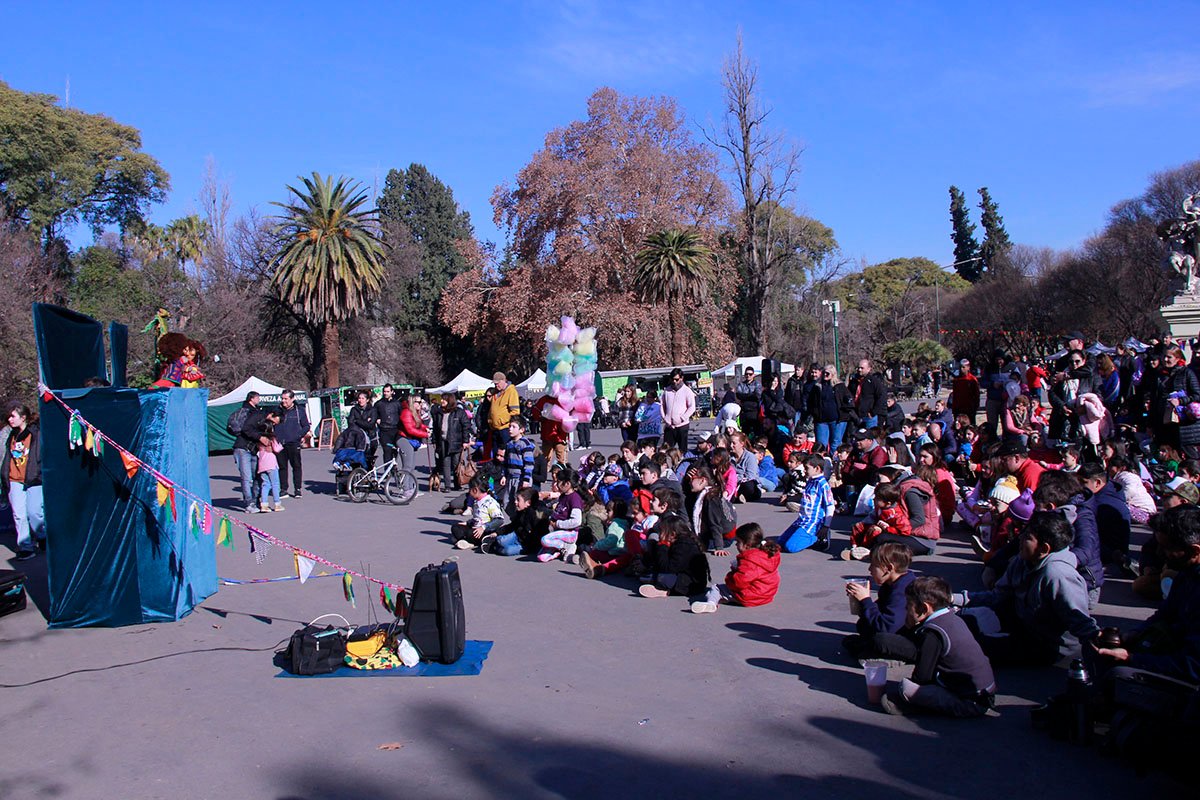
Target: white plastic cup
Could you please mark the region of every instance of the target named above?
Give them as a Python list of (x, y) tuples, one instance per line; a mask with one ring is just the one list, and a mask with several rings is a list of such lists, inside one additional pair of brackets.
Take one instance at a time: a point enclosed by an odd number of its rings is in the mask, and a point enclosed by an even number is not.
[(887, 684), (888, 670), (887, 664), (883, 661), (869, 660), (864, 663), (864, 674), (866, 683), (868, 700), (871, 704), (880, 704)]
[[(850, 613), (855, 616), (859, 616), (862, 612), (862, 605), (860, 600), (848, 595)], [(857, 578), (847, 581), (847, 585), (853, 584), (862, 586), (869, 589), (870, 585), (869, 579), (863, 578)]]

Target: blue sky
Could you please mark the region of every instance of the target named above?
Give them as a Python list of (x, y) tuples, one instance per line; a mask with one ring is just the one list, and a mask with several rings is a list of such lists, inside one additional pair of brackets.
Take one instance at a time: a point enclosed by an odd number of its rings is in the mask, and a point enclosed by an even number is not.
[(763, 93), (774, 109), (773, 123), (805, 147), (796, 206), (831, 226), (847, 255), (872, 262), (915, 255), (951, 262), (947, 187), (954, 182), (976, 202), (975, 188), (988, 185), (1014, 241), (1069, 249), (1102, 227), (1109, 206), (1144, 189), (1149, 174), (1199, 157), (1194, 136), (1200, 114), (1200, 77), (1194, 40), (1181, 32), (1200, 30), (1200, 5), (1193, 3), (672, 3), (411, 3), (387, 2), (79, 3), (6, 3), (7, 42), (0, 56), (0, 77), (17, 89), (62, 94), (69, 77), (71, 105), (134, 125), (173, 178), (172, 197), (152, 214), (160, 223), (191, 211), (208, 157), (230, 185), (237, 211), (285, 199), (285, 185), (314, 170), (381, 184), (388, 169), (420, 161), (451, 186), (483, 239), (500, 240), (488, 200), (496, 184), (511, 180), (552, 129), (582, 117), (589, 94), (603, 84), (629, 94), (674, 96), (692, 121), (705, 123), (720, 112), (720, 66), (741, 27), (749, 55), (759, 61)]

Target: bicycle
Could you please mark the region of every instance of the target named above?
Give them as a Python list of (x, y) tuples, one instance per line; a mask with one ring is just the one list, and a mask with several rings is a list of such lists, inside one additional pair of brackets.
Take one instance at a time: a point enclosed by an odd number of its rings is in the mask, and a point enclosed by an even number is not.
[(418, 492), (417, 476), (412, 472), (401, 469), (394, 458), (368, 470), (362, 467), (355, 467), (350, 473), (346, 482), (347, 492), (351, 500), (356, 503), (364, 502), (370, 492), (375, 491), (379, 493), (393, 505), (406, 505), (414, 499)]

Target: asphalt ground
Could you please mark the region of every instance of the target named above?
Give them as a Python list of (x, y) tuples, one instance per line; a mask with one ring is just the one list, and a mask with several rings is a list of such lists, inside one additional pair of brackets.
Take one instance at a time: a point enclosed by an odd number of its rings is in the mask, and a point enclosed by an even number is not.
[[(448, 495), (426, 494), (404, 508), (373, 501), (358, 506), (333, 497), (328, 452), (304, 453), (306, 494), (281, 513), (257, 515), (254, 525), (333, 560), (406, 585), (420, 567), (457, 555), (463, 575), (468, 637), (496, 642), (481, 675), (472, 677), (295, 680), (277, 678), (271, 650), (301, 624), (327, 612), (368, 623), (371, 594), (359, 583), (357, 610), (344, 601), (338, 578), (225, 587), (180, 622), (111, 629), (46, 630), (44, 559), (14, 565), (29, 573), (33, 603), (23, 612), (0, 619), (0, 684), (35, 683), (0, 690), (0, 798), (349, 798), (353, 797), (696, 798), (803, 796), (814, 798), (1004, 798), (1052, 795), (1058, 800), (1143, 795), (1180, 789), (1160, 774), (1139, 778), (1129, 766), (1030, 729), (1028, 709), (1064, 688), (1064, 670), (999, 670), (999, 717), (967, 721), (891, 717), (867, 703), (862, 670), (839, 653), (839, 640), (854, 627), (842, 585), (866, 567), (812, 551), (783, 557), (781, 590), (772, 605), (751, 609), (723, 606), (713, 615), (692, 615), (683, 598), (643, 599), (626, 578), (587, 581), (576, 566), (452, 550), (447, 534), (454, 517), (438, 513)], [(944, 576), (956, 587), (977, 588), (979, 566), (962, 534), (954, 534), (916, 569)], [(259, 567), (240, 536), (235, 550), (218, 548), (219, 575), (236, 580), (289, 575), (292, 559), (274, 549)], [(1109, 580), (1096, 613), (1102, 624), (1127, 624), (1150, 614), (1122, 581)], [(213, 502), (233, 509), (237, 488), (231, 456), (210, 460)], [(781, 532), (792, 515), (764, 502), (738, 507), (739, 518)], [(617, 446), (617, 431), (595, 431), (596, 448), (609, 453)], [(729, 559), (713, 557), (714, 578), (724, 575)]]

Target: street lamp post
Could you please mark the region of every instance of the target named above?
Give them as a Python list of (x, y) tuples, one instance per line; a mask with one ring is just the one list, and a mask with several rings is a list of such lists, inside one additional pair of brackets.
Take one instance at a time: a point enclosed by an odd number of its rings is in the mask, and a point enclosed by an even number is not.
[(840, 311), (840, 300), (823, 300), (822, 305), (832, 311), (833, 334), (834, 354), (834, 364), (840, 376), (841, 370), (839, 352), (839, 341), (838, 334), (839, 324), (838, 315)]
[(971, 263), (982, 260), (982, 256), (969, 259), (952, 263), (953, 264), (938, 266), (939, 273), (938, 277), (935, 281), (935, 295), (937, 338), (938, 345), (942, 343), (942, 332), (940, 320), (940, 284), (943, 274), (943, 270), (947, 268), (953, 268), (965, 264)]

